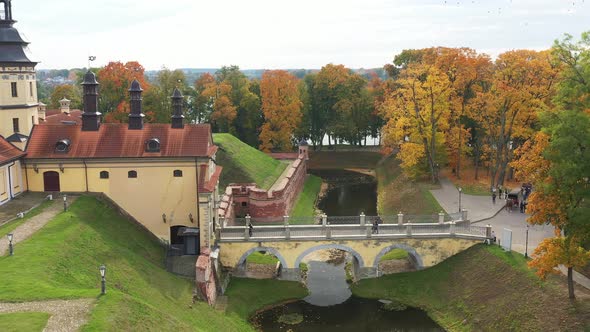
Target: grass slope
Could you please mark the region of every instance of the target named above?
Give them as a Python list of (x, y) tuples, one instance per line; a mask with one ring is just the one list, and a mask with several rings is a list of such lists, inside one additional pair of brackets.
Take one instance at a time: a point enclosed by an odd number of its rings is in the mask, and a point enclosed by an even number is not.
[[(170, 274), (163, 269), (164, 251), (160, 245), (137, 226), (130, 223), (105, 204), (92, 197), (82, 196), (74, 203), (66, 213), (61, 213), (29, 239), (16, 245), (15, 256), (0, 257), (0, 301), (26, 301), (50, 299), (85, 298), (97, 298), (89, 323), (82, 329), (86, 331), (133, 330), (182, 331), (252, 331), (244, 317), (223, 314), (202, 303), (192, 304), (193, 281)], [(107, 294), (99, 297), (100, 279), (98, 268), (103, 263), (107, 268)], [(291, 298), (292, 294), (283, 294), (281, 286), (269, 282), (268, 288), (273, 289), (274, 299)], [(239, 293), (239, 287), (234, 286), (235, 293)]]
[(24, 313), (17, 312), (19, 313), (0, 314), (0, 331), (7, 332), (28, 332), (43, 331), (46, 325), (50, 315), (46, 313), (36, 312), (22, 312)]
[(322, 180), (320, 177), (314, 175), (310, 175), (305, 179), (304, 187), (302, 191), (299, 195), (293, 208), (291, 212), (291, 217), (307, 217), (315, 215), (315, 204), (321, 188)]
[(279, 261), (275, 256), (271, 254), (267, 254), (259, 252), (254, 252), (247, 257), (246, 260), (249, 263), (261, 264), (270, 265), (277, 265), (275, 264)]
[(400, 210), (405, 214), (427, 215), (436, 214), (443, 209), (437, 201), (432, 195), (429, 190), (435, 187), (426, 181), (412, 181), (405, 176), (402, 172), (399, 160), (395, 159), (395, 155), (391, 155), (381, 161), (376, 168), (376, 172), (378, 183), (378, 196), (377, 209), (379, 214), (384, 215), (396, 215)]
[(248, 183), (253, 182), (263, 189), (269, 189), (281, 174), (287, 165), (244, 143), (230, 134), (219, 133), (213, 135), (214, 143), (219, 146), (219, 150), (217, 154), (217, 163), (223, 167), (220, 182), (221, 188), (225, 188), (229, 183), (236, 182)]
[(393, 249), (384, 255), (380, 258), (380, 262), (384, 261), (401, 259), (405, 259), (409, 256), (408, 252), (402, 249)]
[(363, 297), (381, 299), (385, 298), (399, 301), (411, 306), (424, 309), (441, 325), (450, 331), (537, 331), (582, 330), (590, 324), (590, 293), (580, 288), (576, 289), (578, 297), (577, 303), (569, 302), (564, 280), (556, 277), (544, 282), (540, 281), (526, 266), (526, 261), (522, 255), (512, 252), (505, 252), (496, 246), (477, 245), (433, 267), (417, 272), (395, 274), (373, 279), (362, 280), (352, 288), (353, 294)]

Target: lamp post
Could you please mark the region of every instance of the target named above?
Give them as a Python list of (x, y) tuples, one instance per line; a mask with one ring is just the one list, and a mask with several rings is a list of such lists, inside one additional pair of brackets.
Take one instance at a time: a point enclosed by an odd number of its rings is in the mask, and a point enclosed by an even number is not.
[(7, 234), (7, 235), (9, 242), (9, 255), (12, 256), (13, 254), (13, 242), (12, 244), (13, 239), (13, 235), (14, 234), (11, 233)]
[(64, 212), (67, 211), (67, 195), (64, 194), (63, 199)]
[(461, 198), (462, 194), (462, 188), (460, 187), (458, 188), (459, 196), (459, 212), (463, 211), (462, 210), (461, 201), (462, 196)]
[(107, 294), (106, 293), (106, 281), (105, 279), (106, 267), (105, 265), (101, 265), (99, 268), (99, 269), (101, 276), (101, 295)]
[(525, 259), (528, 258), (528, 236), (529, 230), (529, 226), (527, 223), (526, 227), (526, 231), (525, 246), (525, 253), (524, 255)]

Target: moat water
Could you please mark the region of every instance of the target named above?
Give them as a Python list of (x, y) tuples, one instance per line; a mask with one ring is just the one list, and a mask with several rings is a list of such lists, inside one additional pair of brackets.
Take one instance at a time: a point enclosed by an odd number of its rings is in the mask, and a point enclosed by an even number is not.
[(362, 211), (367, 215), (377, 215), (377, 183), (374, 177), (356, 172), (344, 170), (310, 170), (309, 172), (320, 177), (329, 185), (329, 189), (319, 202), (318, 207), (329, 216), (358, 216)]

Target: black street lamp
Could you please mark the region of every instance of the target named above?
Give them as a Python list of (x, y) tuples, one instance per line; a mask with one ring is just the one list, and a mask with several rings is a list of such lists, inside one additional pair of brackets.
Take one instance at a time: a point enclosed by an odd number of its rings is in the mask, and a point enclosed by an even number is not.
[(105, 265), (101, 265), (99, 268), (99, 269), (101, 276), (101, 295), (107, 294), (106, 293), (106, 278), (105, 280), (106, 267)]
[(462, 210), (461, 201), (462, 192), (462, 188), (460, 187), (458, 188), (459, 196), (459, 212), (463, 211)]
[(529, 230), (529, 226), (527, 223), (526, 227), (526, 231), (525, 248), (525, 253), (524, 255), (525, 259), (528, 258), (528, 236)]
[(64, 194), (63, 199), (64, 212), (68, 211), (67, 210), (67, 195)]
[(14, 234), (11, 233), (7, 234), (7, 237), (9, 241), (9, 255), (12, 256), (13, 254), (13, 242), (12, 244), (13, 239), (13, 235)]

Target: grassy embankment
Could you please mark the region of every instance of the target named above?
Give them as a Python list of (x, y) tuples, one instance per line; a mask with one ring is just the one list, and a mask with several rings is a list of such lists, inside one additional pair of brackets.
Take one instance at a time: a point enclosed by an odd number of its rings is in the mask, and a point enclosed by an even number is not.
[(590, 328), (590, 293), (580, 287), (576, 288), (578, 299), (574, 304), (567, 299), (567, 289), (563, 277), (553, 277), (544, 282), (540, 281), (527, 266), (523, 256), (514, 252), (505, 252), (497, 246), (478, 245), (458, 254), (433, 267), (415, 272), (394, 274), (374, 279), (362, 280), (352, 288), (353, 294), (368, 298), (396, 300), (407, 305), (424, 309), (437, 322), (450, 331), (536, 331), (581, 330)]
[(256, 149), (244, 143), (237, 138), (230, 134), (217, 133), (213, 135), (214, 142), (219, 148), (217, 155), (217, 163), (223, 167), (220, 182), (220, 188), (224, 189), (230, 183), (256, 183), (260, 188), (269, 189), (285, 169), (288, 164), (279, 161)]
[(443, 209), (430, 192), (429, 190), (437, 187), (426, 180), (422, 181), (413, 181), (403, 174), (399, 162), (393, 154), (382, 159), (376, 167), (376, 174), (378, 181), (378, 197), (377, 210), (380, 215), (396, 215), (400, 211), (405, 214), (426, 215), (436, 214)]
[[(315, 208), (316, 201), (320, 192), (322, 183), (322, 179), (314, 175), (309, 175), (305, 181), (303, 190), (299, 195), (293, 208), (290, 214), (293, 217), (307, 217), (316, 215)], [(297, 220), (293, 220), (292, 224), (298, 224)]]
[(29, 332), (42, 331), (46, 325), (50, 315), (46, 313), (34, 312), (27, 312), (25, 313), (18, 313), (0, 314), (0, 331), (7, 332)]
[[(94, 198), (83, 196), (73, 203), (68, 212), (61, 213), (30, 238), (15, 246), (15, 255), (0, 257), (0, 274), (2, 278), (0, 285), (0, 301), (16, 302), (53, 299), (96, 298), (96, 304), (90, 315), (90, 320), (83, 330), (88, 331), (121, 330), (195, 331), (252, 331), (246, 316), (240, 314), (259, 308), (250, 301), (240, 301), (239, 294), (252, 292), (249, 284), (233, 280), (231, 286), (232, 292), (237, 298), (231, 300), (232, 313), (223, 314), (202, 303), (192, 304), (193, 281), (181, 278), (166, 272), (163, 266), (165, 251), (155, 240), (135, 225), (124, 219), (108, 206)], [(256, 303), (264, 305), (284, 300), (301, 297), (303, 291), (298, 283), (281, 283), (271, 280), (263, 286), (273, 291), (257, 293)], [(98, 267), (101, 263), (107, 265), (107, 294), (99, 297), (100, 281)], [(28, 317), (34, 317), (32, 313), (24, 313)]]
[(384, 261), (393, 260), (403, 259), (407, 259), (409, 256), (408, 252), (402, 249), (393, 249), (384, 255), (380, 258), (380, 262)]
[(279, 261), (275, 256), (271, 254), (267, 254), (259, 252), (254, 252), (247, 257), (246, 260), (249, 263), (260, 264), (271, 265), (275, 265)]

